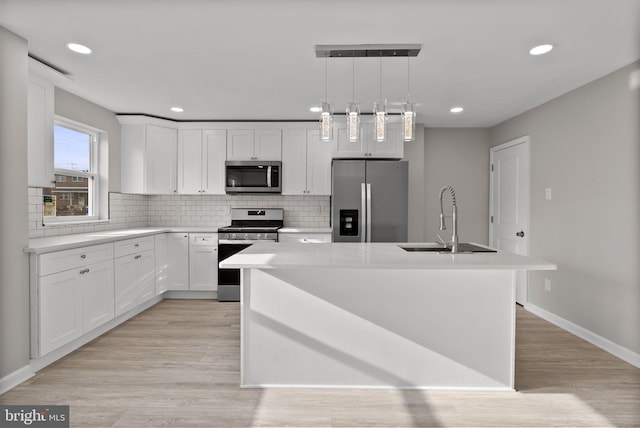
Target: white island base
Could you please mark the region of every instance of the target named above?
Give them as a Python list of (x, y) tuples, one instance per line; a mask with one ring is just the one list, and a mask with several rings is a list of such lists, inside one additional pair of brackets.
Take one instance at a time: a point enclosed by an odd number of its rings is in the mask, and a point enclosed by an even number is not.
[(243, 269), (242, 302), (242, 387), (370, 387), (514, 390), (515, 312), (515, 288), (512, 270), (466, 270), (290, 269)]

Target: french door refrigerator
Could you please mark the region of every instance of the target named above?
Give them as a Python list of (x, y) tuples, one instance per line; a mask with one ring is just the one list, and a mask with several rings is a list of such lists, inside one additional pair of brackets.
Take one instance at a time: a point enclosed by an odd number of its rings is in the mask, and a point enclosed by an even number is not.
[(332, 196), (331, 205), (332, 227), (332, 238), (334, 242), (407, 242), (408, 206), (408, 163), (404, 161), (382, 160), (334, 160), (332, 164)]

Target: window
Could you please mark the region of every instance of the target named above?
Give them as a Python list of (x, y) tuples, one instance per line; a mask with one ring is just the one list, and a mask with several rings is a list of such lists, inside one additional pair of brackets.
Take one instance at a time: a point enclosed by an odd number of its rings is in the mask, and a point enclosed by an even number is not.
[(54, 125), (54, 167), (56, 182), (54, 187), (43, 189), (44, 220), (45, 224), (54, 223), (95, 220), (99, 220), (98, 172), (98, 154), (99, 132), (87, 126), (61, 118), (57, 118)]

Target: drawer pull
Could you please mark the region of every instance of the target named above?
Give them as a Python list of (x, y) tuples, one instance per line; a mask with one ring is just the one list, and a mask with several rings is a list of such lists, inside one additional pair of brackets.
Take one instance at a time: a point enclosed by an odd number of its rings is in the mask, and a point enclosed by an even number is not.
[(143, 256), (140, 255), (137, 255), (133, 258), (135, 259), (139, 259)]
[(87, 255), (86, 257), (86, 254), (82, 254), (80, 257), (80, 258), (85, 259), (86, 259)]
[(86, 268), (88, 269), (85, 269), (81, 271), (80, 270), (80, 274), (84, 274), (89, 273), (90, 269)]

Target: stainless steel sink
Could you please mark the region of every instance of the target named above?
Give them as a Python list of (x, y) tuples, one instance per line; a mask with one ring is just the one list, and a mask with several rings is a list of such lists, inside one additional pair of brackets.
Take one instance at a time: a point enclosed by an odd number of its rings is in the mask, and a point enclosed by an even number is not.
[[(429, 252), (446, 253), (450, 253), (451, 249), (450, 247), (438, 246), (404, 246), (400, 245), (399, 247), (406, 251), (411, 252)], [(458, 243), (459, 253), (465, 253), (488, 252), (496, 252), (496, 250), (476, 245), (469, 243)]]

